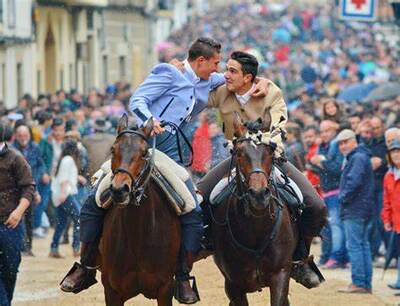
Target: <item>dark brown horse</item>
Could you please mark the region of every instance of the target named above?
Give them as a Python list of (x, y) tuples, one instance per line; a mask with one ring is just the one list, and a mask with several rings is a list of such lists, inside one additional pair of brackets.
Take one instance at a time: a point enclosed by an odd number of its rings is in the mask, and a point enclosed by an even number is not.
[[(225, 278), (225, 290), (232, 306), (241, 306), (248, 305), (246, 294), (269, 287), (271, 298), (271, 305), (278, 306), (289, 305), (288, 298), (289, 283), (292, 261), (292, 256), (298, 239), (296, 228), (291, 223), (291, 218), (288, 210), (279, 197), (272, 179), (273, 171), (273, 157), (275, 146), (271, 143), (266, 143), (261, 140), (261, 135), (252, 135), (242, 123), (238, 115), (234, 118), (235, 138), (233, 152), (233, 163), (236, 167), (236, 188), (228, 198), (215, 210), (214, 215), (213, 233), (215, 246), (214, 260)], [(270, 122), (269, 112), (264, 122), (264, 129), (269, 128)]]
[(114, 204), (110, 209), (105, 218), (102, 240), (100, 247), (102, 278), (105, 294), (106, 305), (113, 306), (124, 305), (125, 301), (139, 294), (151, 299), (157, 299), (158, 305), (172, 305), (174, 278), (180, 244), (180, 225), (178, 217), (172, 209), (163, 191), (149, 177), (152, 166), (147, 139), (152, 131), (153, 121), (149, 120), (145, 128), (137, 130), (128, 130), (128, 118), (124, 115), (120, 120), (118, 127), (118, 135), (112, 148), (112, 165), (113, 177), (111, 191)]

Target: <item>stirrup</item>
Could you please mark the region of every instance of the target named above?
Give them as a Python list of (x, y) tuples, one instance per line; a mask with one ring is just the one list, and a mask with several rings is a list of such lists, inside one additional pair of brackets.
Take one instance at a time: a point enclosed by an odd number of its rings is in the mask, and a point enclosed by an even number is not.
[(200, 297), (199, 292), (197, 286), (196, 280), (194, 276), (190, 276), (188, 279), (190, 286), (190, 281), (192, 281), (192, 283), (191, 287), (196, 296), (196, 300), (190, 303), (188, 303), (182, 299), (180, 291), (178, 288), (177, 283), (181, 281), (175, 280), (175, 283), (176, 281), (174, 292), (174, 297), (179, 303), (184, 304), (194, 304), (200, 301)]
[[(292, 278), (297, 282), (309, 289), (317, 287), (323, 282), (325, 281), (325, 279), (313, 260), (314, 257), (312, 255), (307, 258), (302, 260), (292, 262), (292, 267), (291, 278)], [(306, 282), (304, 282), (305, 278), (303, 277), (306, 275), (304, 269), (305, 266), (308, 266), (307, 270), (310, 272), (314, 273), (314, 278), (318, 277), (318, 285), (315, 279), (314, 280), (315, 282), (314, 284)]]
[[(87, 275), (88, 271), (92, 270), (96, 270), (100, 266), (94, 267), (90, 267), (84, 266), (77, 262), (75, 262), (73, 266), (68, 272), (66, 275), (61, 281), (59, 285), (61, 286), (60, 289), (65, 292), (71, 292), (75, 294), (76, 294), (84, 290), (97, 283), (97, 282), (96, 278), (91, 276), (89, 278)], [(78, 269), (82, 269), (84, 271), (83, 278), (80, 282), (80, 283), (70, 290), (66, 290), (62, 285), (65, 279), (66, 279), (71, 275)]]

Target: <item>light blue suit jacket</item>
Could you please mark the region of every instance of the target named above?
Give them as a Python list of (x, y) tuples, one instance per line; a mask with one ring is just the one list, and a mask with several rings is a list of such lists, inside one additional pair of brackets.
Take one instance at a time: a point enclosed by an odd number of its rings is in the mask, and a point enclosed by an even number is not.
[(200, 80), (191, 69), (186, 69), (183, 73), (172, 65), (163, 63), (155, 66), (143, 83), (139, 86), (130, 99), (130, 109), (135, 116), (139, 125), (140, 126), (150, 118), (152, 117), (162, 122), (162, 120), (172, 122), (179, 126), (184, 120), (188, 120), (202, 111), (207, 105), (209, 92), (219, 86), (225, 83), (224, 75), (220, 73), (213, 73), (208, 80)]

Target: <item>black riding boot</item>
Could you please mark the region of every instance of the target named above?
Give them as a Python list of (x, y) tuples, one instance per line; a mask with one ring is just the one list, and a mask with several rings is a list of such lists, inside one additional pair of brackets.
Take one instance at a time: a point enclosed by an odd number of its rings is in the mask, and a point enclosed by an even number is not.
[(296, 247), (295, 252), (293, 256), (293, 260), (291, 276), (294, 280), (309, 289), (317, 287), (325, 280), (322, 274), (316, 265), (313, 260), (313, 255), (309, 256), (311, 243), (312, 239), (306, 242), (305, 240), (300, 238)]
[(88, 243), (81, 243), (81, 264), (75, 262), (73, 266), (62, 281), (61, 281), (60, 285), (61, 290), (65, 292), (70, 292), (77, 293), (88, 288), (97, 282), (96, 277), (96, 270), (99, 266), (96, 266), (96, 261), (98, 246), (98, 241), (94, 242)]
[[(193, 255), (190, 253), (181, 251), (179, 255), (178, 260), (176, 275), (175, 289), (174, 296), (177, 301), (182, 304), (194, 304), (200, 300), (199, 294), (197, 288), (196, 282), (194, 277), (190, 277), (190, 272), (192, 268), (193, 262)], [(193, 285), (189, 284), (191, 279), (193, 281)]]

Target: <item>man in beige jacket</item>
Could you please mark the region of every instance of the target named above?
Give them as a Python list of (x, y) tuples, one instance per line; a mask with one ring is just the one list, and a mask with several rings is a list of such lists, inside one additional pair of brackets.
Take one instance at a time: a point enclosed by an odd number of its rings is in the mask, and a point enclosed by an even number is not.
[[(278, 126), (284, 128), (287, 118), (287, 108), (280, 89), (271, 82), (267, 96), (254, 98), (250, 94), (253, 88), (258, 68), (258, 63), (255, 57), (245, 52), (237, 51), (232, 53), (227, 65), (225, 75), (226, 83), (218, 88), (209, 95), (209, 107), (218, 108), (223, 122), (223, 129), (226, 139), (232, 140), (234, 131), (233, 120), (236, 112), (241, 118), (243, 122), (257, 120), (269, 109), (271, 117), (271, 126)], [(295, 280), (308, 288), (316, 287), (324, 280), (309, 254), (312, 238), (318, 236), (326, 221), (327, 211), (324, 203), (305, 176), (290, 163), (286, 161), (280, 166), (283, 170), (297, 185), (303, 193), (305, 208), (298, 222), (301, 238), (293, 258), (297, 263), (293, 265), (292, 276)], [(222, 178), (228, 174), (230, 166), (230, 157), (215, 167), (196, 185), (206, 200), (215, 186)], [(283, 157), (283, 146), (282, 139), (278, 139), (276, 152)]]

